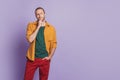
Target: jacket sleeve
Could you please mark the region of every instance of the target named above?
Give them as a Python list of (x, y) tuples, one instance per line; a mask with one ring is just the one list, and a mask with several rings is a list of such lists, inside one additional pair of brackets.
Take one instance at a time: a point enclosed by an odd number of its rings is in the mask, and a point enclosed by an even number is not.
[(57, 46), (57, 42), (56, 35), (56, 31), (54, 27), (53, 29), (53, 33), (52, 31), (53, 35), (53, 41), (52, 39), (53, 46), (51, 47), (56, 48)]
[(30, 36), (32, 33), (31, 25), (32, 27), (31, 23), (28, 23), (26, 33), (26, 38), (29, 43), (30, 41), (29, 40)]

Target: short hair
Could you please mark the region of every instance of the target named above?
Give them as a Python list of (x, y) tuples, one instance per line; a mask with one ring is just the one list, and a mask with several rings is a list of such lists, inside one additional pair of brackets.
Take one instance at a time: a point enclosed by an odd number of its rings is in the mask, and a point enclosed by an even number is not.
[(37, 7), (35, 10), (35, 14), (38, 9), (42, 9), (45, 14), (45, 10), (41, 7)]

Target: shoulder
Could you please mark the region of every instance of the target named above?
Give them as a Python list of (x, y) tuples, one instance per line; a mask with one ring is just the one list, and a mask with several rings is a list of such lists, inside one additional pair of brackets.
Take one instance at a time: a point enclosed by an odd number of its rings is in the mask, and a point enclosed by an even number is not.
[(47, 22), (47, 26), (50, 27), (48, 28), (55, 31), (55, 27), (51, 24)]
[(28, 25), (36, 25), (38, 23), (35, 21), (33, 22), (29, 22)]
[(37, 22), (33, 21), (35, 22), (30, 22), (27, 24), (27, 28), (34, 29), (36, 26)]

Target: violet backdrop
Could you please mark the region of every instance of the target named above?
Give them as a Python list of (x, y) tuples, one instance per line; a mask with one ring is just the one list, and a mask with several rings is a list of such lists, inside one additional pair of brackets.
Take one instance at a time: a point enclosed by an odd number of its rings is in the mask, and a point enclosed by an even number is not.
[[(58, 46), (56, 50), (55, 54), (52, 60), (51, 65), (50, 71), (49, 80), (120, 80), (120, 4), (119, 6), (120, 1), (118, 0), (1, 0), (0, 3), (0, 80), (23, 80), (24, 73), (26, 60), (25, 55), (26, 55), (26, 51), (28, 47), (28, 43), (26, 40), (25, 35), (26, 29), (28, 22), (34, 21), (35, 20), (34, 9), (39, 6), (43, 7), (45, 9), (46, 13), (46, 18), (48, 22), (55, 26), (57, 33)], [(35, 73), (34, 80), (38, 80), (38, 69)]]

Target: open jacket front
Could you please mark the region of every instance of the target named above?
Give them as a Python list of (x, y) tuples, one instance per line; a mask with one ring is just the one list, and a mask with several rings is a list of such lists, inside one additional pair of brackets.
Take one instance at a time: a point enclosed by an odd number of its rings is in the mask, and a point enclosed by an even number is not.
[[(46, 49), (48, 52), (49, 55), (51, 52), (51, 51), (52, 48), (56, 48), (57, 44), (56, 37), (56, 32), (54, 27), (47, 22), (46, 23), (44, 33), (45, 42), (46, 48)], [(27, 40), (29, 43), (29, 47), (27, 51), (27, 55), (26, 55), (29, 60), (34, 61), (35, 57), (35, 45), (36, 39), (32, 41), (34, 42), (30, 42), (29, 39), (30, 35), (36, 30), (37, 26), (37, 22), (35, 21), (36, 22), (32, 22), (28, 24), (26, 32), (26, 36)]]

